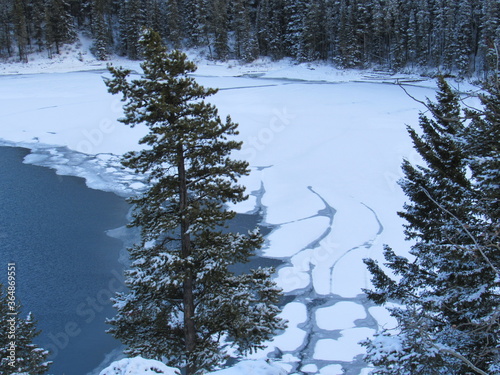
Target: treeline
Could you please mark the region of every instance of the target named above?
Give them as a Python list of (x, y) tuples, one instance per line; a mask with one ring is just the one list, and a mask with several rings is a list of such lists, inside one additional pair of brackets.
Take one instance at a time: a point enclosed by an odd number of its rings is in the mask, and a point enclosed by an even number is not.
[(77, 31), (86, 33), (94, 39), (94, 54), (100, 59), (105, 59), (114, 52), (136, 59), (142, 57), (138, 41), (143, 26), (157, 30), (171, 47), (206, 47), (210, 58), (220, 60), (231, 58), (250, 61), (260, 56), (268, 56), (274, 59), (289, 57), (302, 61), (325, 60), (343, 67), (370, 67), (377, 66), (397, 70), (408, 68), (438, 69), (442, 72), (457, 72), (462, 75), (485, 71), (494, 59), (500, 36), (500, 2), (496, 0), (248, 0), (0, 0), (0, 53), (4, 56), (19, 56), (20, 60), (26, 61), (28, 52), (46, 50), (49, 54), (58, 53), (61, 44), (74, 40)]

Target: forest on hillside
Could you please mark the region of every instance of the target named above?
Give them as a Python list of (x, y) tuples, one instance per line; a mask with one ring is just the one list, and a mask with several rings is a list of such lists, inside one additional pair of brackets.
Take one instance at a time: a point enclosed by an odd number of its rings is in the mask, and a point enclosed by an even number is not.
[(16, 57), (26, 62), (30, 52), (45, 52), (50, 56), (59, 53), (61, 45), (74, 41), (79, 32), (93, 39), (93, 52), (98, 59), (106, 60), (113, 52), (136, 60), (142, 58), (138, 40), (143, 27), (149, 27), (159, 32), (169, 46), (173, 48), (204, 47), (208, 58), (216, 60), (237, 59), (248, 62), (262, 56), (278, 59), (290, 57), (300, 61), (329, 61), (342, 68), (380, 68), (398, 71), (406, 69), (469, 76), (475, 73), (487, 73), (496, 59), (500, 37), (500, 2), (496, 0), (75, 0), (0, 0), (0, 57), (9, 58)]

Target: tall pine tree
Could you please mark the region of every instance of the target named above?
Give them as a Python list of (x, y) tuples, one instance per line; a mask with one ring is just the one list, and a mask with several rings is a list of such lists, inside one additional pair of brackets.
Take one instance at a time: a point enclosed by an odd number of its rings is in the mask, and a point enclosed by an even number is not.
[[(375, 374), (447, 374), (498, 373), (500, 335), (500, 297), (497, 292), (499, 284), (500, 255), (498, 237), (500, 230), (498, 218), (480, 209), (487, 191), (479, 176), (496, 176), (489, 186), (498, 189), (498, 161), (488, 164), (488, 172), (484, 175), (480, 166), (486, 159), (498, 157), (497, 147), (500, 142), (498, 131), (492, 133), (495, 139), (487, 141), (484, 134), (498, 127), (498, 94), (490, 109), (474, 114), (474, 125), (466, 127), (458, 97), (441, 78), (436, 102), (427, 104), (433, 119), (420, 115), (421, 136), (414, 129), (409, 129), (415, 147), (427, 166), (414, 166), (405, 160), (403, 167), (405, 177), (400, 185), (410, 200), (401, 216), (407, 220), (406, 236), (416, 241), (411, 250), (412, 260), (397, 255), (387, 246), (385, 251), (386, 265), (399, 279), (391, 279), (374, 260), (366, 260), (375, 289), (367, 291), (369, 298), (380, 305), (389, 301), (398, 304), (388, 309), (399, 323), (396, 331), (384, 330), (363, 344), (368, 349), (367, 359), (377, 367)], [(467, 172), (471, 170), (476, 171), (471, 178)]]
[(125, 276), (130, 293), (117, 295), (116, 301), (117, 315), (108, 322), (113, 326), (109, 332), (126, 344), (128, 355), (141, 355), (154, 359), (166, 359), (168, 364), (186, 368), (187, 375), (209, 369), (226, 358), (220, 347), (223, 342), (230, 342), (242, 353), (256, 349), (285, 325), (277, 315), (279, 311), (276, 305), (280, 292), (270, 278), (272, 270), (259, 268), (248, 274), (236, 275), (229, 270), (231, 265), (244, 262), (263, 241), (258, 232), (245, 235), (224, 231), (223, 226), (236, 215), (224, 207), (227, 202), (239, 202), (245, 199), (244, 188), (236, 184), (238, 177), (248, 173), (248, 163), (229, 158), (231, 152), (240, 148), (241, 143), (231, 139), (237, 134), (237, 125), (228, 117), (224, 123), (213, 106), (203, 100), (217, 91), (199, 86), (189, 75), (197, 68), (179, 51), (167, 52), (158, 33), (146, 31), (141, 41), (145, 55), (142, 78), (128, 81), (129, 70), (110, 68), (113, 78), (106, 82), (110, 92), (123, 95), (125, 116), (121, 121), (130, 126), (142, 124), (149, 128), (149, 133), (139, 142), (147, 147), (143, 151), (126, 153), (123, 164), (139, 173), (147, 174), (150, 187), (145, 193), (130, 200), (136, 207), (131, 225), (141, 227), (142, 241), (130, 250), (131, 268)]

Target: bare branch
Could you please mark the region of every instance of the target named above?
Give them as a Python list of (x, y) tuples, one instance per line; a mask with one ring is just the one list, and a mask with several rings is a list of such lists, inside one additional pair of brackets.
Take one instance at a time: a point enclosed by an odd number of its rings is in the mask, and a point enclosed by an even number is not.
[[(427, 330), (427, 326), (424, 322), (424, 324), (418, 324), (418, 330), (422, 338), (428, 342), (432, 347), (436, 349), (440, 352), (450, 355), (458, 359), (464, 363), (470, 368), (477, 373), (481, 375), (490, 375), (476, 366), (469, 360), (464, 356), (456, 351), (448, 348), (441, 347), (435, 344), (433, 340), (429, 334)], [(422, 320), (420, 318), (420, 323)]]
[(408, 96), (413, 100), (423, 105), (434, 117), (439, 119), (445, 122), (451, 122), (464, 120), (466, 118), (457, 117), (459, 118), (449, 118), (441, 116), (437, 113), (436, 112), (429, 103), (427, 103), (418, 99), (413, 96), (406, 90), (402, 84), (398, 84), (399, 86), (406, 94)]
[(424, 188), (421, 189), (429, 199), (434, 203), (442, 210), (456, 220), (465, 232), (471, 239), (479, 252), (484, 259), (495, 273), (500, 276), (500, 272), (498, 270), (493, 264), (485, 253), (480, 245), (464, 223), (455, 215), (444, 207), (432, 197), (428, 191)]
[(484, 375), (490, 375), (477, 367), (465, 357), (459, 353), (453, 350), (439, 347), (432, 342), (430, 344), (441, 352), (451, 355), (465, 363), (471, 369), (479, 374)]

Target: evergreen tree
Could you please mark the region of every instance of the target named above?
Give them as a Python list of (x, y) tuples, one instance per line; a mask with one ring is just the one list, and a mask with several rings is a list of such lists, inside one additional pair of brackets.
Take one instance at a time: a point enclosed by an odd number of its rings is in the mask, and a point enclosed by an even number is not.
[[(421, 137), (414, 129), (409, 129), (415, 147), (427, 165), (414, 167), (407, 160), (403, 164), (405, 178), (400, 185), (411, 201), (400, 215), (408, 221), (405, 232), (408, 238), (416, 241), (410, 250), (414, 260), (399, 256), (387, 246), (385, 250), (386, 265), (399, 279), (392, 280), (374, 260), (365, 260), (373, 277), (374, 291), (367, 291), (369, 298), (380, 305), (390, 301), (399, 304), (388, 309), (398, 322), (397, 332), (384, 330), (364, 343), (368, 351), (367, 360), (375, 364), (379, 374), (437, 374), (499, 373), (500, 322), (498, 286), (500, 259), (498, 236), (500, 229), (498, 219), (480, 209), (487, 191), (481, 183), (481, 167), (476, 168), (472, 160), (484, 162), (481, 151), (493, 158), (499, 156), (494, 150), (500, 140), (498, 132), (493, 133), (496, 139), (486, 142), (479, 134), (496, 128), (499, 108), (497, 98), (489, 111), (475, 117), (476, 125), (465, 127), (458, 97), (441, 78), (436, 103), (427, 104), (433, 119), (420, 115)], [(493, 184), (498, 183), (498, 162), (488, 165), (486, 176), (495, 176)], [(467, 174), (468, 169), (476, 170), (477, 174), (471, 178)]]
[(500, 146), (500, 126), (500, 88), (496, 77), (495, 83), (490, 84), (485, 94), (479, 94), (484, 110), (467, 110), (467, 117), (471, 119), (471, 124), (467, 127), (466, 140), (466, 146), (468, 157), (468, 163), (479, 192), (475, 207), (476, 214), (481, 220), (481, 224), (490, 228), (486, 232), (488, 236), (481, 236), (482, 240), (492, 244), (496, 237), (498, 242), (500, 218)]
[(477, 35), (478, 31), (476, 27), (476, 5), (474, 0), (461, 0), (458, 5), (457, 14), (455, 18), (456, 42), (457, 47), (454, 60), (455, 60), (454, 64), (462, 77), (466, 77), (473, 73), (474, 69), (474, 62), (477, 51), (474, 46), (478, 46)]
[(20, 310), (19, 305), (13, 301), (4, 293), (2, 285), (0, 283), (0, 374), (7, 375), (21, 373), (27, 373), (31, 375), (41, 375), (47, 372), (52, 362), (46, 360), (50, 352), (38, 347), (33, 343), (33, 339), (41, 333), (36, 328), (36, 324), (31, 313), (24, 319), (19, 318)]
[(249, 9), (250, 7), (245, 0), (237, 0), (232, 2), (233, 12), (233, 28), (235, 32), (236, 52), (236, 56), (246, 62), (250, 62), (256, 59), (259, 53), (258, 48), (258, 42), (252, 27), (250, 13)]
[(262, 53), (266, 54), (274, 59), (280, 59), (287, 55), (284, 47), (285, 45), (285, 34), (286, 26), (283, 9), (285, 5), (283, 0), (263, 0), (259, 6), (257, 15), (258, 25), (258, 32), (257, 32), (259, 48)]
[(431, 5), (428, 3), (432, 0), (422, 0), (417, 3), (416, 23), (417, 25), (416, 40), (417, 44), (416, 63), (421, 66), (428, 66), (430, 57), (431, 50), (430, 46), (431, 42), (432, 29), (431, 20)]
[(413, 64), (418, 63), (418, 58), (417, 58), (419, 47), (419, 41), (417, 31), (417, 24), (415, 12), (412, 10), (410, 14), (408, 26), (408, 58), (410, 63)]
[(93, 38), (94, 39), (93, 52), (96, 57), (100, 60), (106, 60), (111, 51), (112, 41), (112, 32), (106, 19), (109, 15), (109, 10), (110, 6), (107, 0), (92, 0), (92, 21), (91, 25)]
[(120, 11), (120, 32), (121, 50), (127, 57), (134, 60), (139, 58), (141, 54), (139, 43), (140, 32), (145, 23), (145, 18), (144, 11), (141, 4), (141, 0), (125, 0), (122, 5)]
[(387, 15), (387, 10), (382, 1), (375, 1), (372, 7), (371, 20), (371, 36), (370, 55), (369, 61), (386, 67), (389, 63), (389, 48), (391, 37), (390, 19)]
[(28, 3), (29, 7), (28, 24), (30, 37), (31, 35), (32, 43), (36, 44), (38, 52), (42, 52), (44, 48), (45, 44), (45, 35), (44, 31), (45, 23), (45, 6), (43, 0), (32, 0)]
[(229, 53), (228, 38), (228, 31), (229, 26), (228, 13), (228, 4), (227, 0), (214, 0), (213, 3), (211, 22), (214, 37), (214, 41), (215, 57), (219, 60), (223, 61), (227, 59)]
[(150, 132), (139, 142), (149, 147), (141, 151), (126, 153), (123, 165), (148, 176), (150, 187), (145, 193), (130, 200), (136, 206), (131, 225), (141, 228), (142, 242), (130, 250), (131, 268), (125, 276), (130, 293), (118, 295), (115, 301), (118, 314), (108, 322), (113, 326), (109, 332), (126, 344), (128, 355), (139, 355), (158, 360), (166, 359), (171, 366), (185, 367), (187, 374), (209, 369), (224, 360), (224, 353), (219, 347), (223, 341), (229, 341), (244, 353), (259, 347), (285, 324), (276, 316), (279, 311), (276, 305), (280, 293), (270, 278), (272, 270), (259, 268), (248, 274), (236, 275), (229, 269), (232, 264), (244, 262), (263, 241), (257, 232), (244, 235), (222, 231), (226, 221), (234, 217), (235, 213), (226, 209), (224, 203), (245, 200), (244, 187), (235, 184), (239, 176), (248, 174), (248, 163), (230, 159), (229, 154), (242, 146), (232, 139), (237, 133), (237, 125), (228, 117), (224, 123), (217, 114), (217, 109), (203, 100), (217, 91), (199, 86), (189, 75), (197, 68), (179, 51), (167, 53), (157, 33), (147, 30), (142, 38), (145, 60), (141, 79), (128, 81), (129, 70), (110, 68), (113, 78), (106, 82), (110, 92), (123, 94), (125, 117), (120, 121), (131, 126), (144, 123)]
[(28, 62), (27, 53), (28, 55), (28, 43), (29, 45), (28, 32), (26, 18), (26, 12), (24, 4), (22, 0), (14, 0), (13, 14), (16, 38), (19, 56), (19, 60), (22, 62)]
[(326, 60), (328, 56), (329, 36), (326, 27), (326, 3), (322, 0), (316, 0), (309, 3), (306, 8), (305, 12), (303, 28), (301, 35), (301, 44), (303, 49), (302, 58), (310, 61), (319, 59)]
[[(208, 0), (185, 0), (184, 9), (184, 18), (187, 35), (192, 46), (201, 46), (203, 45), (211, 48), (211, 43), (208, 31), (208, 15), (212, 8)], [(211, 51), (210, 49), (210, 57), (213, 57)]]
[(389, 0), (388, 9), (391, 20), (391, 37), (389, 49), (390, 53), (390, 67), (396, 70), (404, 68), (409, 62), (407, 54), (408, 52), (408, 31), (410, 27), (409, 22), (410, 21), (409, 4), (404, 1), (398, 0)]
[(138, 41), (142, 27), (147, 27), (159, 32), (168, 45), (204, 47), (208, 49), (209, 57), (224, 60), (233, 55), (242, 61), (250, 61), (261, 55), (277, 59), (291, 57), (299, 61), (330, 60), (345, 68), (366, 67), (374, 64), (397, 71), (409, 67), (427, 68), (463, 77), (478, 73), (488, 75), (500, 48), (500, 6), (498, 0), (407, 0), (218, 0), (0, 0), (0, 57), (10, 57), (18, 53), (21, 61), (26, 61), (27, 55), (37, 47), (38, 51), (47, 50), (49, 54), (58, 53), (61, 45), (75, 39), (75, 22), (80, 30), (93, 36), (93, 51), (100, 60), (113, 52), (121, 53), (134, 60), (142, 57)]
[(442, 12), (444, 21), (442, 31), (441, 29), (443, 43), (442, 60), (442, 67), (445, 71), (450, 72), (454, 70), (455, 68), (454, 64), (456, 60), (456, 56), (458, 48), (458, 39), (459, 37), (457, 33), (457, 8), (458, 10), (457, 0), (452, 1), (443, 1), (442, 6)]
[(166, 26), (165, 15), (167, 7), (165, 1), (161, 0), (147, 0), (143, 1), (144, 13), (145, 21), (143, 26), (149, 28), (158, 32), (161, 36), (165, 36), (166, 32)]
[(179, 48), (182, 38), (182, 23), (180, 17), (179, 7), (178, 0), (168, 0), (166, 3), (166, 20), (167, 32), (166, 32), (168, 40), (172, 43), (175, 48)]
[(68, 43), (74, 41), (76, 36), (72, 17), (69, 10), (69, 4), (64, 0), (47, 0), (45, 11), (45, 26), (46, 30), (45, 33), (47, 46), (50, 55), (53, 47), (55, 48), (55, 53), (60, 54), (60, 48), (64, 43)]
[(482, 5), (481, 34), (479, 45), (483, 51), (484, 60), (484, 70), (489, 71), (491, 67), (496, 65), (498, 61), (498, 52), (500, 49), (500, 3), (495, 0), (485, 0)]
[(270, 7), (270, 0), (261, 0), (257, 8), (256, 26), (257, 40), (258, 44), (260, 53), (267, 56), (270, 56), (269, 48), (270, 30), (271, 26), (270, 21), (270, 16), (271, 12)]
[(12, 22), (12, 2), (8, 0), (0, 0), (0, 49), (4, 57), (8, 57), (12, 56), (12, 31), (13, 27)]
[(285, 18), (285, 33), (284, 38), (287, 55), (291, 56), (300, 60), (304, 59), (303, 33), (304, 25), (304, 18), (306, 10), (306, 1), (302, 0), (292, 0), (290, 1), (286, 1), (284, 8), (282, 11)]
[(339, 8), (341, 20), (340, 21), (338, 35), (339, 59), (341, 65), (347, 68), (360, 67), (363, 60), (362, 45), (360, 41), (359, 23), (358, 23), (356, 3), (354, 1), (344, 0), (340, 0)]

